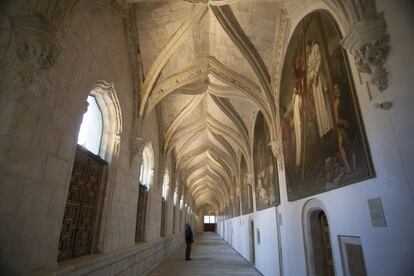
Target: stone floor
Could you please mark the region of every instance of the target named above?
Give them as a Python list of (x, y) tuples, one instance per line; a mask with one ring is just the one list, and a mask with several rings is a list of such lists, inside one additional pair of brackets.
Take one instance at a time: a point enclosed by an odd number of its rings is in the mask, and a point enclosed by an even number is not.
[(155, 276), (190, 275), (261, 275), (244, 259), (220, 237), (214, 233), (204, 233), (196, 235), (191, 254), (192, 261), (184, 261), (185, 251), (185, 247), (181, 248), (152, 271), (149, 275)]

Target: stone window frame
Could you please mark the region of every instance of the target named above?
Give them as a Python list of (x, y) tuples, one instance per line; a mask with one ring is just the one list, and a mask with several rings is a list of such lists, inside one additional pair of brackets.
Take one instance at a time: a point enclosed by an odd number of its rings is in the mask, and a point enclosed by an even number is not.
[(120, 105), (113, 82), (98, 81), (91, 90), (90, 95), (94, 97), (101, 112), (102, 118), (102, 125), (103, 123), (101, 141), (98, 155), (109, 163), (117, 152), (119, 148), (120, 139), (122, 131), (122, 114)]
[(142, 160), (140, 170), (139, 181), (142, 185), (146, 186), (148, 191), (150, 190), (152, 183), (154, 172), (154, 153), (153, 148), (151, 142), (148, 142), (145, 146), (143, 151), (142, 154)]
[(165, 169), (163, 177), (162, 192), (162, 198), (165, 200), (167, 200), (170, 188), (170, 179), (171, 181), (169, 170), (167, 169)]

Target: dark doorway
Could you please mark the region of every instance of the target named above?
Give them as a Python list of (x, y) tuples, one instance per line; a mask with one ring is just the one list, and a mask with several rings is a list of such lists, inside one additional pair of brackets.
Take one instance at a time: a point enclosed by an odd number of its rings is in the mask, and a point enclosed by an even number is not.
[(254, 227), (254, 223), (252, 219), (250, 222), (249, 236), (250, 252), (250, 260), (253, 265), (255, 264), (255, 244), (254, 233), (255, 235)]
[(139, 184), (139, 192), (137, 208), (136, 230), (135, 239), (136, 242), (143, 242), (145, 238), (146, 213), (147, 204), (148, 198), (148, 191), (146, 186), (145, 185)]
[(329, 226), (328, 221), (326, 215), (323, 211), (316, 211), (312, 213), (310, 218), (311, 222), (311, 231), (313, 250), (313, 255), (315, 270), (316, 275), (327, 276), (334, 276), (335, 272), (332, 254), (332, 249), (330, 239)]

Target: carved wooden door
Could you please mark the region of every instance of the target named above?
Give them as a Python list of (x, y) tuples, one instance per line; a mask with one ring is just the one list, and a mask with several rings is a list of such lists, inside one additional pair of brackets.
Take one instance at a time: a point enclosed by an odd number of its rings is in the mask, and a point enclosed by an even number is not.
[(330, 241), (329, 227), (328, 223), (327, 218), (324, 212), (319, 213), (319, 221), (321, 229), (322, 235), (322, 247), (324, 258), (324, 276), (333, 276), (335, 275), (333, 259), (332, 253), (332, 249)]
[(176, 231), (176, 208), (174, 204), (173, 211), (173, 232), (175, 235)]
[(75, 157), (68, 195), (65, 208), (59, 245), (59, 251), (58, 260), (60, 261), (91, 253), (92, 245), (95, 229), (96, 214), (100, 191), (100, 184), (102, 176), (103, 168), (106, 162), (84, 149), (78, 146)]
[(161, 236), (165, 236), (165, 232), (166, 216), (166, 201), (163, 197), (162, 199), (161, 218)]
[(136, 242), (139, 242), (144, 241), (145, 230), (146, 210), (148, 196), (147, 187), (141, 184), (139, 186), (139, 192), (137, 208), (136, 232), (135, 238)]

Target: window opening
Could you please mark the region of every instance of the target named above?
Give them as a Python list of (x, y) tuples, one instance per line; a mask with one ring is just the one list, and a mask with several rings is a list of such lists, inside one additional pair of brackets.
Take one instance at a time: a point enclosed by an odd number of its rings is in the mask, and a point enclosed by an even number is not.
[(169, 186), (170, 179), (168, 170), (166, 170), (164, 174), (163, 180), (162, 193), (162, 197), (166, 200), (168, 196)]
[(87, 110), (83, 117), (78, 136), (78, 140), (77, 143), (88, 150), (98, 156), (100, 148), (101, 143), (103, 126), (103, 119), (101, 110), (94, 96), (88, 96), (87, 100), (88, 104)]
[(140, 184), (144, 185), (148, 190), (149, 188), (152, 180), (154, 159), (153, 152), (151, 144), (147, 144), (149, 145), (146, 145), (143, 151), (142, 161), (140, 169), (140, 175), (139, 180)]

